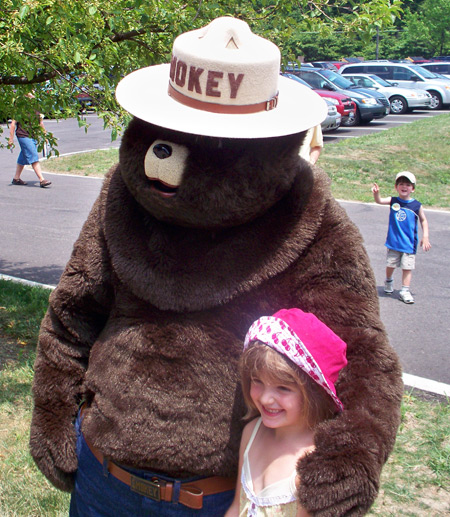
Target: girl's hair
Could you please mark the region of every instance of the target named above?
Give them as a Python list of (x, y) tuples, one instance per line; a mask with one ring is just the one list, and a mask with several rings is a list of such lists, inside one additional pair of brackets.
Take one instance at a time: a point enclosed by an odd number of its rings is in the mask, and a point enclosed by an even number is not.
[(337, 411), (334, 403), (328, 394), (300, 368), (286, 357), (259, 341), (253, 341), (242, 354), (240, 364), (241, 381), (244, 399), (248, 410), (244, 418), (249, 419), (259, 416), (259, 412), (252, 400), (250, 394), (250, 387), (252, 379), (262, 376), (270, 382), (281, 384), (296, 384), (300, 389), (302, 401), (302, 416), (310, 429), (314, 428), (317, 424), (334, 416)]

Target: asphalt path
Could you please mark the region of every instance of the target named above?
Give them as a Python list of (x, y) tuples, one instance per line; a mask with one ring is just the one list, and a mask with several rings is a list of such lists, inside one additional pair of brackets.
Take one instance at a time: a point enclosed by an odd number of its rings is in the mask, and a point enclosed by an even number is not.
[[(450, 371), (448, 367), (448, 351), (450, 292), (448, 271), (450, 212), (427, 210), (432, 248), (430, 252), (418, 251), (417, 268), (413, 275), (412, 291), (417, 302), (407, 306), (398, 299), (398, 289), (401, 284), (399, 271), (395, 278), (395, 292), (390, 297), (384, 294), (385, 249), (384, 244), (388, 219), (387, 206), (340, 201), (361, 232), (376, 277), (382, 319), (387, 329), (391, 343), (399, 355), (405, 373), (450, 384)], [(0, 227), (0, 273), (46, 284), (56, 284), (70, 255), (75, 240), (100, 189), (102, 180), (88, 177), (57, 175), (46, 173), (45, 177), (54, 182), (49, 189), (39, 189), (37, 179), (32, 171), (24, 171), (23, 176), (28, 182), (27, 186), (17, 187), (10, 184), (17, 157), (17, 149), (12, 153), (5, 149), (0, 149), (0, 215), (2, 223)], [(109, 134), (95, 117), (89, 117), (92, 125), (87, 134), (73, 120), (64, 122), (46, 121), (46, 127), (58, 135), (60, 154), (117, 146), (121, 141), (111, 142)], [(386, 124), (390, 116), (375, 124)], [(357, 135), (362, 129), (354, 128)]]

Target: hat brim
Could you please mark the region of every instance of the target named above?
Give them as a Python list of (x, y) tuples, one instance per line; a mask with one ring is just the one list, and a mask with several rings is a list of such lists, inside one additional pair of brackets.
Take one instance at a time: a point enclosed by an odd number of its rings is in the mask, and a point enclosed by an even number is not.
[(327, 112), (327, 105), (320, 96), (309, 88), (283, 76), (279, 76), (279, 95), (277, 107), (271, 110), (250, 114), (222, 114), (197, 109), (181, 104), (168, 95), (169, 77), (169, 63), (143, 68), (131, 73), (121, 80), (116, 89), (116, 99), (125, 110), (142, 120), (167, 128), (186, 133), (225, 138), (262, 138), (282, 136), (301, 132), (319, 124), (325, 119)]

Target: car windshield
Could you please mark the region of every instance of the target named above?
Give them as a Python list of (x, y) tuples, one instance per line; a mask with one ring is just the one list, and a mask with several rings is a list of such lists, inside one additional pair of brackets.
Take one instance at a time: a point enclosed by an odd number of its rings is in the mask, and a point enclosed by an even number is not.
[(354, 87), (353, 83), (342, 76), (330, 70), (324, 69), (320, 70), (320, 74), (326, 78), (331, 82), (337, 87), (341, 89), (350, 89)]
[(434, 74), (428, 70), (418, 65), (409, 65), (408, 67), (413, 70), (419, 75), (422, 77), (431, 79), (434, 78), (435, 78), (435, 74)]
[(284, 73), (282, 75), (290, 79), (292, 79), (306, 86), (311, 89), (313, 89), (314, 88), (302, 79), (295, 75), (294, 74)]
[(387, 87), (393, 86), (392, 85), (380, 77), (376, 75), (370, 75), (370, 78), (382, 86)]
[(433, 72), (433, 74), (435, 77), (435, 78), (448, 80), (448, 76), (447, 78), (446, 76), (436, 72)]

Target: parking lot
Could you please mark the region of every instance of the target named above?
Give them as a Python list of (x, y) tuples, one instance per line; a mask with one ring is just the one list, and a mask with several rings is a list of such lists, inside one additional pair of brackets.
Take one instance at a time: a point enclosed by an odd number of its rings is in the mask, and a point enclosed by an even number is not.
[(450, 112), (449, 108), (443, 110), (418, 110), (411, 113), (407, 113), (403, 115), (393, 115), (391, 114), (382, 119), (376, 120), (364, 125), (351, 127), (346, 127), (342, 126), (334, 132), (324, 133), (324, 144), (346, 138), (352, 138), (370, 134), (376, 132), (383, 131), (418, 120), (419, 120)]

